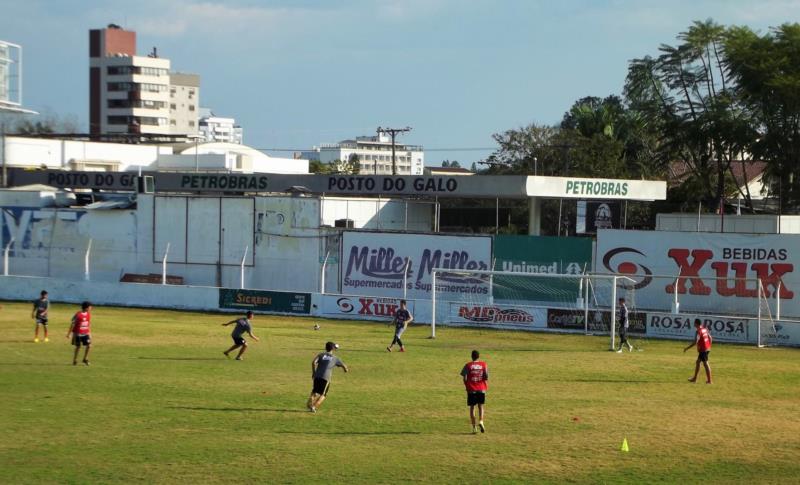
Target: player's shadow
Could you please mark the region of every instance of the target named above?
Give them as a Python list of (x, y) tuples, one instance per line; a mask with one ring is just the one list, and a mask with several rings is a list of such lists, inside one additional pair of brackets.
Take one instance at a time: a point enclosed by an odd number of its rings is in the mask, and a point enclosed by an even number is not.
[(233, 407), (221, 407), (217, 408), (207, 407), (177, 406), (169, 406), (168, 409), (177, 409), (184, 410), (203, 411), (226, 412), (269, 412), (292, 413), (307, 413), (309, 412), (298, 409), (266, 408), (255, 408)]
[(140, 356), (135, 359), (144, 360), (155, 360), (178, 361), (218, 361), (222, 362), (226, 360), (225, 359), (214, 357), (144, 357)]

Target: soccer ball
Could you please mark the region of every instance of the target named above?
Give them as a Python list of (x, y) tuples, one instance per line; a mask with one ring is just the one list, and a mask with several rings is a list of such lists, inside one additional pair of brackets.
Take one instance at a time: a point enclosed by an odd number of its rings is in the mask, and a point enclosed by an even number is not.
[(319, 324), (315, 324), (314, 326), (314, 330), (318, 330), (320, 329), (320, 325)]

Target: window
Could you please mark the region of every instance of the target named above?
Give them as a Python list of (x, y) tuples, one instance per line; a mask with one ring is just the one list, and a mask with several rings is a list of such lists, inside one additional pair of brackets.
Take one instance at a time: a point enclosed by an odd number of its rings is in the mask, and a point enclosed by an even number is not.
[(189, 121), (188, 124), (190, 127), (194, 127), (195, 126), (195, 122), (193, 121)]
[(172, 110), (176, 110), (176, 105), (175, 103), (171, 103), (170, 105), (170, 109)]
[(170, 125), (174, 126), (176, 125), (176, 121), (175, 119), (171, 119), (170, 121)]
[(195, 111), (195, 105), (189, 105), (189, 111)]

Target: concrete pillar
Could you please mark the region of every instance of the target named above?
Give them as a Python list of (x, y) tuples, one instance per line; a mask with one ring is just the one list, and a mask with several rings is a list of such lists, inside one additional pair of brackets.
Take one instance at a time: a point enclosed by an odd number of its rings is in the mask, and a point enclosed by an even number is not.
[(529, 197), (529, 226), (528, 235), (540, 235), (541, 231), (541, 200), (536, 197)]

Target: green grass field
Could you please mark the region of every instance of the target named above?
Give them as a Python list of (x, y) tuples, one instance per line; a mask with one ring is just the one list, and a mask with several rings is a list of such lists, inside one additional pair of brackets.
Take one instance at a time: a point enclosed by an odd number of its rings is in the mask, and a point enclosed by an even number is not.
[[(800, 468), (800, 350), (771, 349), (715, 344), (711, 356), (715, 385), (688, 384), (695, 353), (682, 353), (683, 342), (643, 341), (644, 352), (619, 354), (607, 352), (608, 338), (439, 328), (435, 340), (428, 339), (428, 327), (412, 327), (406, 335), (407, 354), (385, 352), (392, 331), (386, 325), (257, 315), (254, 331), (263, 341), (252, 344), (243, 362), (225, 359), (221, 352), (230, 345), (229, 329), (220, 326), (230, 315), (100, 307), (94, 310), (92, 365), (73, 367), (66, 332), (68, 319), (77, 307), (55, 304), (51, 311), (51, 342), (34, 344), (29, 304), (4, 303), (0, 316), (0, 483), (311, 483), (387, 483), (401, 481), (448, 483), (572, 482), (639, 483), (797, 483)], [(491, 370), (485, 435), (472, 435), (459, 372), (474, 347), (480, 349)], [(350, 373), (335, 371), (329, 398), (317, 415), (304, 409), (310, 386), (310, 361), (329, 338), (341, 344), (340, 357), (352, 368)], [(630, 453), (619, 451), (624, 437), (629, 441)], [(314, 321), (322, 322), (319, 332), (312, 329)]]

